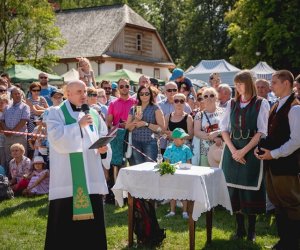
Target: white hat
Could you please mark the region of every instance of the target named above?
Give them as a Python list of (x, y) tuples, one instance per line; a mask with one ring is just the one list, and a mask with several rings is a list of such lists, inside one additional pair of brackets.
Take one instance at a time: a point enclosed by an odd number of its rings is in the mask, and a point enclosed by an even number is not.
[(207, 155), (209, 164), (212, 167), (219, 167), (220, 162), (221, 160), (223, 149), (223, 145), (219, 146), (218, 147), (215, 143), (209, 147), (209, 150)]
[(38, 163), (42, 163), (45, 164), (44, 160), (42, 156), (35, 156), (33, 160), (32, 164)]

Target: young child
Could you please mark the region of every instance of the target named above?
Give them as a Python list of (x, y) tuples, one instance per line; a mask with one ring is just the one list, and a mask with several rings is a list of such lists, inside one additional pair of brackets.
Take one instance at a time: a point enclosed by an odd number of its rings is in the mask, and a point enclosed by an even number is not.
[[(49, 169), (49, 147), (47, 137), (45, 137), (33, 136), (29, 141), (29, 146), (33, 149), (34, 149), (33, 157), (38, 156), (42, 156), (45, 162), (45, 168)], [(47, 136), (47, 131), (45, 122), (43, 122), (43, 116), (42, 116), (37, 120), (35, 120), (36, 127), (34, 129), (32, 133), (35, 134), (40, 135)]]
[(38, 195), (47, 194), (49, 193), (49, 170), (45, 168), (45, 163), (42, 156), (35, 156), (32, 164), (34, 169), (30, 175), (29, 174), (28, 179), (30, 179), (30, 181), (26, 189), (24, 190), (23, 191), (23, 195), (26, 196)]
[[(171, 145), (167, 147), (165, 152), (163, 156), (165, 161), (169, 162), (172, 164), (176, 163), (180, 161), (183, 163), (191, 163), (192, 154), (191, 150), (188, 146), (184, 144), (185, 140), (186, 137), (189, 136), (184, 130), (180, 128), (175, 128), (172, 133), (172, 137), (173, 141)], [(175, 215), (176, 203), (175, 199), (170, 201), (171, 208), (171, 212), (166, 215), (166, 217), (170, 217)], [(183, 211), (182, 216), (185, 220), (189, 218), (187, 212), (187, 201), (182, 201), (183, 205)]]
[[(0, 133), (0, 165), (1, 165), (5, 168), (5, 166), (7, 166), (6, 162), (5, 151), (4, 145), (5, 139), (5, 137), (3, 133)], [(0, 118), (2, 117), (3, 113), (3, 112), (9, 103), (9, 98), (7, 94), (3, 94), (1, 95), (0, 96)], [(5, 169), (5, 175), (8, 173), (7, 169)], [(1, 87), (3, 87), (2, 85)], [(1, 88), (0, 90), (1, 92)]]
[(28, 157), (24, 156), (25, 152), (25, 149), (23, 145), (19, 143), (14, 143), (10, 148), (12, 159), (9, 163), (9, 169), (10, 177), (9, 175), (10, 184), (16, 196), (17, 195), (18, 195), (22, 193), (22, 192), (27, 186), (29, 182), (28, 176), (31, 174), (32, 170), (31, 161)]
[(87, 86), (88, 87), (92, 87), (96, 88), (96, 83), (93, 70), (91, 66), (90, 61), (86, 58), (80, 57), (82, 58), (76, 58), (79, 60), (78, 65), (78, 67), (79, 79), (83, 81)]

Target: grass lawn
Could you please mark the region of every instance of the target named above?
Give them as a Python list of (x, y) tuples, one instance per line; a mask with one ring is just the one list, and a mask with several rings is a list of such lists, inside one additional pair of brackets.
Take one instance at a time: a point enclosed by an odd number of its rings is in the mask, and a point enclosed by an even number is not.
[[(21, 249), (36, 250), (43, 249), (45, 237), (48, 207), (48, 196), (40, 196), (42, 197), (26, 198), (20, 197), (10, 200), (4, 201), (0, 203), (0, 250)], [(244, 240), (235, 241), (230, 239), (235, 230), (235, 218), (226, 210), (218, 206), (214, 211), (212, 245), (205, 246), (206, 233), (205, 228), (205, 215), (201, 216), (197, 223), (196, 230), (196, 249), (203, 249), (230, 250), (263, 249), (268, 245), (272, 245), (276, 243), (277, 239), (274, 217), (262, 215), (258, 217), (257, 228), (257, 238), (255, 243), (251, 243)], [(164, 216), (168, 211), (169, 205), (160, 205), (157, 209), (157, 215), (161, 228), (167, 228), (166, 232), (167, 236), (163, 243), (158, 249), (189, 249), (188, 226), (188, 221), (181, 219), (181, 210), (177, 207), (177, 215), (172, 218), (165, 218)], [(107, 235), (108, 249), (127, 249), (127, 205), (121, 208), (106, 204), (105, 207), (105, 214)], [(134, 245), (133, 249), (148, 249)]]

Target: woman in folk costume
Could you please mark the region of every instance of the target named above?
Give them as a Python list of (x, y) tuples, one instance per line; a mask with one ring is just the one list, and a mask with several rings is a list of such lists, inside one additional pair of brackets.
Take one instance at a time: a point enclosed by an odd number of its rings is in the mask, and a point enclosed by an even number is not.
[(222, 132), (222, 136), (226, 144), (221, 165), (224, 172), (231, 200), (233, 211), (236, 212), (237, 227), (237, 231), (234, 238), (243, 238), (246, 234), (244, 219), (244, 215), (248, 215), (248, 230), (247, 239), (251, 241), (255, 241), (255, 231), (256, 215), (265, 212), (266, 196), (264, 183), (262, 162), (255, 157), (253, 152), (259, 140), (261, 135), (266, 135), (267, 131), (267, 125), (269, 109), (269, 105), (266, 99), (257, 97), (257, 92), (253, 77), (251, 72), (247, 70), (243, 70), (236, 75), (234, 79), (236, 90), (235, 98), (229, 101), (223, 118), (220, 124), (220, 128)]
[(49, 198), (50, 202), (49, 207), (48, 221), (45, 245), (45, 249), (107, 249), (106, 236), (103, 211), (103, 203), (102, 196), (108, 193), (106, 182), (101, 164), (108, 169), (110, 165), (111, 155), (111, 150), (109, 145), (96, 149), (89, 149), (90, 146), (102, 136), (107, 134), (107, 128), (104, 122), (96, 111), (92, 109), (88, 111), (82, 112), (81, 107), (86, 101), (86, 87), (83, 81), (77, 80), (70, 82), (67, 86), (67, 100), (58, 106), (46, 111), (48, 135), (50, 150), (50, 183)]

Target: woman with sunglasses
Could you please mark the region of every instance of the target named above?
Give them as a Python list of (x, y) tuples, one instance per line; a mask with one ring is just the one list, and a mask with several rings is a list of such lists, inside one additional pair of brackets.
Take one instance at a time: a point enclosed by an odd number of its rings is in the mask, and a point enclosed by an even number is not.
[[(209, 164), (207, 155), (210, 147), (214, 142), (218, 146), (222, 146), (222, 141), (219, 126), (220, 119), (224, 111), (224, 109), (218, 107), (217, 102), (218, 98), (218, 94), (216, 90), (212, 87), (208, 87), (204, 89), (202, 96), (203, 98), (203, 103), (204, 109), (196, 114), (194, 121), (194, 134), (200, 141), (200, 152), (194, 152), (195, 155), (199, 156), (199, 161), (197, 165), (204, 166), (210, 166)], [(217, 167), (216, 165), (212, 167)]]
[[(87, 90), (87, 103), (90, 107), (95, 109), (103, 119), (105, 121), (106, 116), (108, 108), (104, 105), (101, 106), (98, 102), (99, 98), (98, 97), (98, 89), (96, 89), (92, 87), (88, 87)], [(106, 114), (105, 115), (102, 111), (103, 108)], [(104, 108), (101, 107), (103, 106)]]
[[(157, 156), (158, 152), (157, 140), (151, 136), (154, 133), (161, 132), (165, 125), (165, 121), (161, 110), (155, 103), (152, 91), (150, 87), (140, 86), (137, 93), (137, 99), (138, 101), (137, 106), (132, 107), (129, 113), (125, 128), (132, 132), (132, 145), (153, 160), (156, 161)], [(131, 164), (136, 165), (145, 162), (150, 161), (147, 157), (143, 155), (133, 148), (132, 155)]]
[(224, 151), (221, 164), (226, 180), (233, 210), (236, 214), (237, 229), (234, 239), (241, 239), (245, 237), (246, 233), (244, 219), (245, 214), (248, 218), (248, 226), (247, 239), (250, 241), (255, 241), (255, 232), (256, 214), (261, 214), (266, 212), (266, 197), (262, 162), (255, 157), (254, 150), (258, 143), (261, 135), (267, 135), (267, 129), (269, 109), (269, 104), (267, 100), (257, 96), (257, 91), (252, 74), (249, 70), (243, 70), (234, 77), (235, 89), (235, 98), (230, 100), (226, 108), (224, 116), (220, 124), (223, 139), (226, 145)]
[[(26, 100), (26, 104), (29, 105), (30, 109), (30, 119), (28, 125), (28, 133), (32, 133), (35, 127), (34, 121), (38, 119), (44, 112), (49, 106), (46, 100), (43, 96), (40, 95), (41, 89), (42, 88), (40, 83), (38, 82), (33, 82), (29, 87), (29, 92), (30, 94)], [(30, 158), (33, 151), (34, 150), (29, 150), (28, 152), (28, 156), (30, 156)], [(28, 138), (29, 140), (32, 138)]]
[(195, 99), (192, 93), (191, 92), (191, 88), (184, 83), (179, 83), (179, 93), (183, 93), (186, 97), (186, 102), (188, 103), (192, 110), (195, 108)]

